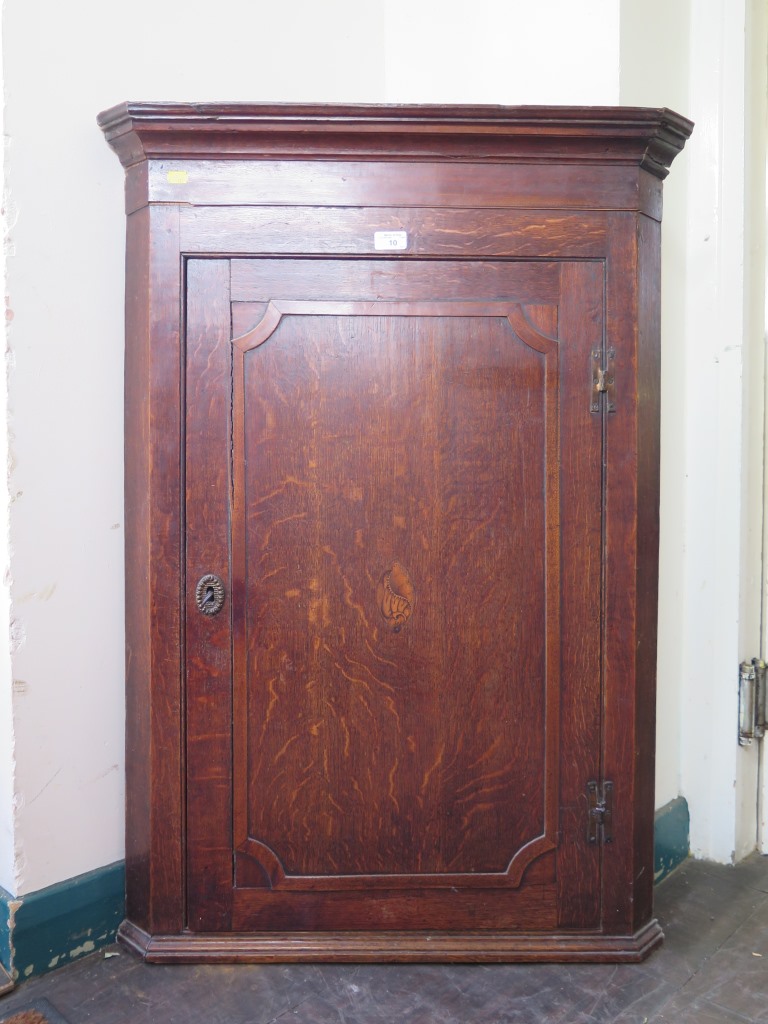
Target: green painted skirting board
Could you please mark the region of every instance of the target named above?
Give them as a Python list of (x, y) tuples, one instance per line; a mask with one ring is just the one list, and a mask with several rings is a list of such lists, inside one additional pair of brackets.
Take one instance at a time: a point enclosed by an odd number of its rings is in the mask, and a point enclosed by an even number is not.
[(10, 974), (10, 934), (9, 907), (10, 895), (0, 886), (0, 996), (14, 987)]
[(124, 916), (125, 862), (119, 862), (15, 899), (0, 888), (0, 961), (15, 980), (23, 980), (64, 965), (114, 941), (118, 926)]
[[(70, 962), (114, 941), (118, 926), (124, 916), (125, 865), (122, 861), (16, 899), (0, 888), (0, 963), (16, 981), (41, 974)], [(659, 881), (687, 858), (689, 851), (689, 817), (687, 801), (679, 797), (656, 812), (654, 861), (655, 881)]]
[(656, 884), (666, 877), (689, 856), (690, 817), (687, 801), (682, 797), (678, 797), (656, 811), (654, 833), (654, 880)]
[(9, 974), (10, 972), (11, 945), (10, 912), (10, 905), (13, 897), (0, 886), (0, 963)]

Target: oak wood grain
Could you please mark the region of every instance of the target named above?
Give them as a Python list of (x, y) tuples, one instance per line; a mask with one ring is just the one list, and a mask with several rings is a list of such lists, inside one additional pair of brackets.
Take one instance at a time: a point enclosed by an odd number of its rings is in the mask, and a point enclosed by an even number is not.
[(560, 962), (636, 963), (645, 959), (664, 939), (658, 921), (653, 920), (633, 934), (612, 936), (593, 933), (481, 932), (330, 932), (312, 931), (283, 935), (259, 932), (226, 936), (186, 934), (151, 936), (129, 922), (122, 923), (118, 938), (123, 944), (149, 961), (158, 963), (307, 962), (441, 962), (445, 963)]
[(280, 155), (305, 160), (347, 154), (361, 160), (389, 158), (485, 161), (495, 159), (565, 165), (572, 163), (639, 165), (662, 179), (693, 128), (691, 121), (666, 108), (545, 107), (374, 105), (333, 106), (272, 104), (126, 102), (101, 113), (98, 120), (108, 140), (126, 167), (145, 159), (167, 156), (189, 160), (217, 155), (232, 160)]
[(535, 258), (600, 258), (605, 254), (608, 222), (605, 213), (583, 214), (555, 211), (506, 211), (381, 208), (324, 209), (317, 207), (241, 207), (237, 208), (182, 208), (181, 215), (183, 251), (190, 253), (216, 253), (216, 238), (227, 237), (227, 254), (285, 254), (374, 256), (374, 231), (405, 230), (408, 235), (408, 255), (437, 256)]
[[(362, 297), (384, 301), (415, 301), (424, 296), (426, 287), (431, 301), (444, 300), (471, 302), (481, 296), (487, 301), (556, 304), (560, 286), (560, 263), (552, 261), (516, 261), (479, 258), (406, 260), (380, 256), (376, 258), (342, 259), (307, 258), (287, 264), (285, 259), (238, 259), (232, 261), (233, 336), (243, 335), (257, 323), (262, 315), (239, 307), (241, 303), (266, 303), (275, 298), (282, 300), (318, 300), (353, 301)], [(301, 274), (286, 273), (287, 266), (301, 266)]]
[[(604, 497), (602, 474), (604, 414), (593, 414), (582, 390), (577, 389), (569, 402), (563, 404), (561, 456), (563, 487), (561, 510), (561, 541), (564, 553), (564, 575), (560, 593), (562, 604), (562, 665), (560, 789), (560, 839), (558, 853), (559, 926), (599, 926), (601, 919), (601, 850), (586, 843), (586, 787), (588, 780), (601, 778), (601, 731), (603, 720), (601, 649), (606, 627), (601, 605), (604, 539), (601, 528)], [(602, 351), (605, 342), (603, 264), (598, 262), (562, 264), (563, 288), (559, 307), (563, 378), (588, 379), (585, 367), (593, 350)]]
[[(265, 723), (251, 733), (247, 772), (253, 836), (275, 836), (288, 874), (314, 874), (330, 867), (345, 875), (397, 872), (502, 872), (516, 853), (544, 831), (535, 787), (548, 777), (541, 740), (551, 737), (550, 757), (556, 756), (555, 721), (545, 724), (539, 680), (557, 690), (544, 669), (544, 638), (559, 644), (557, 564), (557, 512), (557, 345), (525, 328), (542, 353), (515, 338), (499, 304), (280, 303), (288, 318), (237, 342), (251, 366), (251, 383), (235, 369), (235, 421), (249, 424), (245, 438), (234, 437), (234, 462), (256, 466), (255, 485), (236, 475), (235, 509), (248, 512), (248, 521), (234, 521), (248, 592), (241, 609), (251, 635), (249, 654), (235, 655), (237, 678), (258, 672), (234, 715), (237, 723)], [(399, 563), (407, 567), (418, 593), (418, 608), (408, 630), (391, 632), (374, 600), (381, 574)], [(545, 561), (551, 599), (545, 610)], [(258, 799), (265, 785), (271, 786), (272, 800)]]
[[(187, 755), (186, 788), (187, 871), (192, 884), (187, 885), (187, 925), (194, 930), (228, 929), (231, 918), (232, 857), (221, 851), (215, 837), (231, 834), (231, 696), (232, 692), (231, 647), (232, 587), (228, 539), (230, 484), (229, 464), (231, 355), (228, 260), (190, 260), (187, 266), (186, 339), (186, 436), (185, 453), (186, 570), (185, 587), (186, 631)], [(196, 601), (196, 583), (207, 574), (219, 575), (224, 587), (224, 608), (216, 615), (201, 614)]]
[(129, 258), (126, 286), (125, 484), (126, 540), (126, 742), (128, 782), (126, 858), (128, 913), (158, 931), (177, 930), (183, 922), (182, 719), (180, 592), (181, 515), (179, 437), (181, 397), (180, 366), (180, 270), (177, 207), (156, 207), (139, 212), (128, 219)]
[(147, 202), (179, 202), (199, 210), (230, 206), (246, 208), (279, 205), (283, 207), (312, 206), (321, 209), (348, 207), (432, 209), (537, 209), (566, 211), (626, 209), (660, 217), (660, 181), (638, 168), (629, 174), (626, 167), (600, 165), (588, 159), (583, 163), (546, 165), (537, 161), (510, 164), (498, 159), (475, 165), (469, 180), (464, 166), (443, 161), (407, 162), (324, 159), (307, 166), (291, 159), (271, 160), (262, 157), (258, 161), (202, 160), (184, 162), (186, 180), (179, 182), (174, 159), (147, 162), (137, 166), (148, 169), (140, 179), (130, 170), (132, 208)]

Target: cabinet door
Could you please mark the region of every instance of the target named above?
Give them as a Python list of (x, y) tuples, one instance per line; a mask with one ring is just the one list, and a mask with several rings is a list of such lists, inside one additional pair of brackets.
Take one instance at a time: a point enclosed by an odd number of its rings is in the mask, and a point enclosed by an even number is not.
[[(190, 260), (187, 271), (186, 494), (187, 923), (192, 931), (525, 930), (600, 926), (600, 853), (587, 842), (586, 785), (600, 769), (602, 418), (591, 411), (591, 354), (603, 345), (601, 267), (597, 262), (293, 259)], [(195, 590), (206, 573), (221, 577), (225, 598), (218, 614), (206, 615), (205, 590)]]

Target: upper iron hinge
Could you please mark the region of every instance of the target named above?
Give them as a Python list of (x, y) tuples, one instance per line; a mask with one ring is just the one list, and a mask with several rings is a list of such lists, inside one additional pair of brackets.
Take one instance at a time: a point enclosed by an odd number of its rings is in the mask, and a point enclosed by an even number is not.
[(605, 781), (601, 784), (595, 781), (589, 781), (587, 785), (588, 807), (588, 824), (587, 837), (589, 844), (595, 845), (601, 842), (607, 844), (613, 841), (612, 819), (613, 785), (612, 781)]
[(616, 408), (615, 397), (615, 374), (614, 370), (615, 356), (615, 350), (612, 346), (606, 352), (605, 366), (602, 362), (602, 353), (600, 347), (595, 347), (591, 353), (592, 383), (590, 412), (596, 413), (600, 411), (600, 394), (606, 394), (606, 412), (615, 412)]
[(767, 667), (765, 661), (757, 658), (742, 662), (739, 671), (739, 745), (749, 746), (753, 739), (761, 739), (765, 734), (768, 727)]

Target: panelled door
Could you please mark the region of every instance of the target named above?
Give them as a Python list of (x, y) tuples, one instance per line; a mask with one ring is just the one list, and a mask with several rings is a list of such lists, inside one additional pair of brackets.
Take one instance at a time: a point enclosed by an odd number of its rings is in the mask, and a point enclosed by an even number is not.
[(603, 265), (594, 262), (381, 258), (194, 259), (186, 264), (186, 827), (187, 927), (193, 931), (478, 930), (599, 929), (601, 850), (587, 841), (587, 783), (600, 777), (601, 717), (602, 416), (592, 409), (591, 359), (603, 349)]

